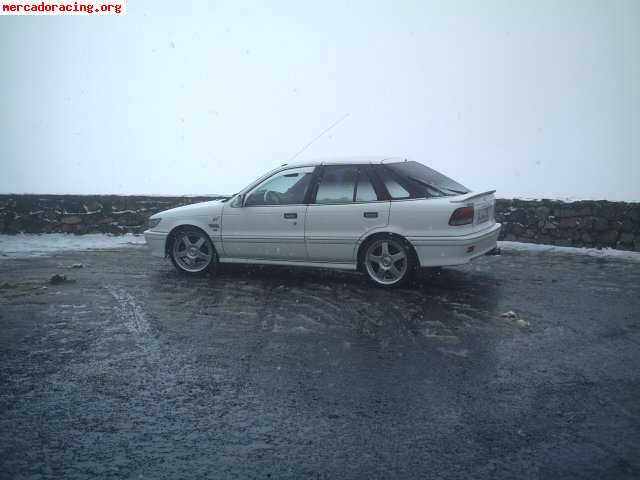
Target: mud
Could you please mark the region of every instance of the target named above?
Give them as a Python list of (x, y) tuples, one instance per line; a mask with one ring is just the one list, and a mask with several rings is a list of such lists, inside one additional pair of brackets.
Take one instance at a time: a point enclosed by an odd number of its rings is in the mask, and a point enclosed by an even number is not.
[[(359, 275), (306, 269), (223, 267), (213, 277), (184, 278), (169, 263), (150, 257), (142, 246), (122, 250), (63, 254), (51, 257), (0, 260), (0, 478), (506, 478), (638, 478), (640, 471), (640, 269), (636, 261), (514, 252), (480, 259), (468, 266), (421, 273), (409, 287), (389, 292), (369, 286)], [(67, 281), (52, 285), (49, 280), (55, 273), (65, 274)]]

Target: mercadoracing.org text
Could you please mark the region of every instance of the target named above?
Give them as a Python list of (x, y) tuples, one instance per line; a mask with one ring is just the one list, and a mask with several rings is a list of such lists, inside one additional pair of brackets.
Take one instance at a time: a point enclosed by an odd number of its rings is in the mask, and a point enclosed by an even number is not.
[(81, 1), (68, 2), (51, 0), (16, 0), (8, 1), (0, 0), (2, 6), (0, 9), (0, 15), (126, 15), (126, 0), (96, 1), (91, 2)]

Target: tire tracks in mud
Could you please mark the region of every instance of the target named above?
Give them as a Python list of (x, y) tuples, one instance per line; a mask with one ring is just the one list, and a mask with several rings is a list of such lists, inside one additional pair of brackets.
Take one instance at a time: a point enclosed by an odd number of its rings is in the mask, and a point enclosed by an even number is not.
[(114, 312), (116, 316), (133, 336), (137, 345), (148, 354), (152, 354), (155, 359), (159, 354), (159, 346), (157, 338), (153, 335), (151, 327), (146, 317), (144, 307), (129, 293), (125, 289), (116, 287), (112, 285), (105, 285), (106, 289), (115, 301)]
[[(181, 409), (184, 402), (197, 397), (196, 408), (206, 410), (224, 408), (225, 401), (218, 401), (222, 389), (212, 376), (202, 375), (196, 361), (188, 353), (164, 344), (161, 333), (148, 319), (153, 316), (148, 313), (143, 302), (123, 288), (107, 285), (106, 289), (115, 303), (111, 308), (119, 324), (124, 326), (132, 337), (143, 356), (142, 361), (147, 379), (140, 384), (144, 390), (138, 393), (143, 397), (155, 398), (161, 390), (165, 399), (165, 406), (160, 408)], [(198, 419), (186, 417), (176, 421), (188, 424)]]

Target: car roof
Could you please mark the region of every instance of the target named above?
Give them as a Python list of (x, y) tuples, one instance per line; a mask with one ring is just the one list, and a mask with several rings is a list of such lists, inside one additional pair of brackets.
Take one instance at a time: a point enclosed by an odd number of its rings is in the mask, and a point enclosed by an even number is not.
[(407, 159), (402, 157), (382, 156), (356, 156), (352, 157), (321, 158), (285, 164), (281, 166), (298, 167), (324, 165), (362, 164), (370, 164), (391, 163), (407, 161)]
[(319, 165), (368, 164), (394, 163), (408, 161), (405, 157), (381, 156), (360, 156), (358, 157), (344, 157), (328, 158), (286, 163), (268, 172), (244, 188), (238, 193), (244, 193), (253, 188), (261, 182), (273, 175), (280, 172), (294, 168), (303, 167), (314, 167)]

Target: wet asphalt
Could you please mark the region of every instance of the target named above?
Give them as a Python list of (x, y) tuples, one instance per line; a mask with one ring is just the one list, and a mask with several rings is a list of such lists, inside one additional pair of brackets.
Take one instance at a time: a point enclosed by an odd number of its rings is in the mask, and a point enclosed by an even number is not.
[[(371, 287), (357, 274), (298, 269), (227, 266), (204, 278), (186, 278), (176, 273), (169, 262), (150, 257), (143, 246), (123, 250), (69, 253), (48, 258), (0, 260), (0, 478), (131, 479), (213, 478), (405, 478), (436, 479), (640, 478), (640, 262), (546, 253), (513, 252), (482, 258), (468, 266), (421, 273), (410, 286), (390, 292)], [(64, 273), (69, 281), (54, 286), (46, 282), (53, 273)], [(516, 317), (501, 316), (511, 310)]]

